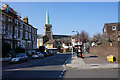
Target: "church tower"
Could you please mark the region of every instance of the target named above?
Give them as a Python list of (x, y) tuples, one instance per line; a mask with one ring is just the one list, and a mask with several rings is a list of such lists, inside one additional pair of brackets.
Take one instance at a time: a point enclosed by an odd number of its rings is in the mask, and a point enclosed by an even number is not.
[(49, 39), (49, 40), (53, 39), (52, 26), (52, 24), (50, 24), (48, 11), (47, 9), (46, 14), (46, 24), (44, 26), (44, 31), (43, 36), (47, 36)]

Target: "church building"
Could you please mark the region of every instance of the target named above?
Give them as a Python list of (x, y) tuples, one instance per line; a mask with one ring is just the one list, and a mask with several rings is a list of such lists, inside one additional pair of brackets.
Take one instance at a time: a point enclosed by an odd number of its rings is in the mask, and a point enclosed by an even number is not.
[[(71, 35), (53, 35), (52, 28), (52, 24), (50, 24), (48, 10), (46, 12), (46, 23), (43, 27), (44, 29), (42, 38), (42, 42), (43, 46), (45, 46), (47, 48), (58, 48), (58, 46), (63, 46), (60, 48), (63, 48), (65, 50), (71, 47), (68, 46), (71, 46)], [(65, 44), (67, 46), (64, 46), (68, 48), (65, 49), (63, 45)], [(67, 42), (67, 43), (66, 44), (66, 42)]]

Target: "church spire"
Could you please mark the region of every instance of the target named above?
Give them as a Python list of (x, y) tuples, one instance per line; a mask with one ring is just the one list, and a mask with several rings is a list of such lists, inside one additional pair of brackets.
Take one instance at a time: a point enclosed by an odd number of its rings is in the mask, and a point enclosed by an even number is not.
[(47, 8), (46, 15), (46, 24), (50, 24), (49, 19), (48, 9)]

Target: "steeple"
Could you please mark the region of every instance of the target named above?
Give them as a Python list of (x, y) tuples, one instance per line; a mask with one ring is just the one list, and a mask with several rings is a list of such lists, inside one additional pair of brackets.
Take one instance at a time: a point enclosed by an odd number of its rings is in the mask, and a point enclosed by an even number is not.
[(49, 19), (48, 9), (47, 8), (46, 15), (46, 24), (50, 24)]

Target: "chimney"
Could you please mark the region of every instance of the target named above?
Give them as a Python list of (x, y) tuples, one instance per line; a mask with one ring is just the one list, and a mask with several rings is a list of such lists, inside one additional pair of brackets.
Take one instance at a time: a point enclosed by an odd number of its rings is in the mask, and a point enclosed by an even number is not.
[(24, 22), (28, 24), (28, 17), (24, 17), (23, 19), (23, 23)]

